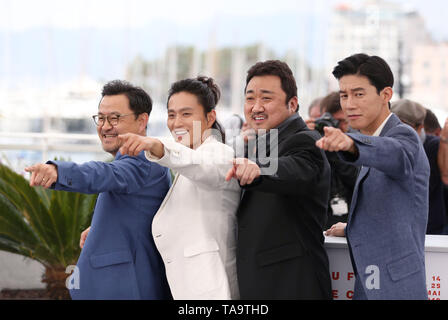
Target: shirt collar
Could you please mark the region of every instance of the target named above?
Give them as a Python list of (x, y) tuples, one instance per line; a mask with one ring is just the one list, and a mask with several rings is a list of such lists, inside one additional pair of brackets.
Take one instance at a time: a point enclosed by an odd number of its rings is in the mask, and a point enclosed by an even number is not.
[(380, 136), (381, 132), (389, 119), (392, 115), (394, 113), (390, 113), (390, 114), (382, 123), (377, 129), (374, 133), (373, 136)]

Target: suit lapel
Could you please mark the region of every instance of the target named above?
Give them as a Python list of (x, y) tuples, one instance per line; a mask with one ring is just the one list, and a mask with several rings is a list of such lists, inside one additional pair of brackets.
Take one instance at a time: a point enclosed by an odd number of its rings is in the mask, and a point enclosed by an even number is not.
[(166, 203), (169, 199), (171, 197), (172, 191), (179, 178), (179, 173), (176, 173), (174, 180), (168, 192), (159, 208), (156, 214), (157, 215), (163, 209), (166, 204)]
[(358, 194), (359, 189), (364, 180), (368, 175), (370, 169), (369, 167), (365, 167), (363, 166), (360, 171), (355, 185), (353, 194), (352, 198), (352, 202), (350, 206), (350, 213), (348, 217), (348, 226), (355, 211), (356, 206), (357, 202)]
[[(278, 147), (285, 139), (289, 137), (296, 132), (305, 130), (309, 130), (306, 124), (303, 120), (298, 114), (294, 114), (276, 129), (278, 130), (278, 134), (274, 135), (271, 141), (271, 136), (268, 137), (270, 146), (274, 146)], [(246, 191), (243, 187), (240, 196), (240, 203), (245, 195)], [(247, 159), (249, 155), (246, 144), (246, 153), (245, 155)], [(280, 154), (277, 155), (280, 156)]]
[(385, 136), (388, 131), (392, 128), (396, 126), (401, 123), (401, 122), (398, 117), (394, 114), (393, 113), (386, 123), (380, 134), (381, 137)]
[[(364, 165), (361, 169), (356, 182), (352, 198), (352, 202), (350, 208), (350, 213), (348, 219), (348, 224), (350, 224), (351, 219), (355, 211), (357, 202), (359, 187), (360, 189), (361, 185), (368, 175), (370, 168), (368, 167), (364, 167)], [(380, 136), (385, 136), (388, 131), (392, 128), (396, 126), (401, 122), (398, 117), (394, 114), (392, 114), (381, 131)]]

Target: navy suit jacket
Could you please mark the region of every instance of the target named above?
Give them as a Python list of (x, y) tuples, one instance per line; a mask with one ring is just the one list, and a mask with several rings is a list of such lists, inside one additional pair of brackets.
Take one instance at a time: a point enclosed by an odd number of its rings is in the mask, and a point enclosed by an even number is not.
[(70, 290), (71, 298), (76, 299), (169, 299), (171, 296), (167, 282), (163, 263), (153, 241), (151, 230), (152, 221), (170, 186), (170, 177), (168, 169), (147, 161), (143, 152), (137, 157), (123, 156), (119, 152), (113, 162), (88, 162), (80, 165), (72, 162), (49, 161), (58, 167), (58, 180), (53, 187), (57, 190), (73, 191), (85, 193), (99, 193), (92, 220), (90, 231), (77, 263), (80, 279), (80, 288)]
[(344, 159), (362, 167), (355, 186), (346, 231), (352, 262), (356, 275), (354, 299), (427, 299), (424, 250), (425, 235), (428, 215), (428, 187), (430, 171), (428, 161), (421, 142), (414, 129), (404, 124), (393, 114), (388, 120), (379, 137), (368, 136), (360, 134), (347, 134), (354, 140), (360, 156), (355, 160), (346, 152), (337, 153)]

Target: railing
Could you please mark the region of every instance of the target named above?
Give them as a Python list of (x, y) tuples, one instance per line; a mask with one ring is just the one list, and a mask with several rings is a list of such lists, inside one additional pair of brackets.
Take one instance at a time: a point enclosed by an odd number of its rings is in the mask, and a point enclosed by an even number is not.
[[(103, 151), (98, 136), (95, 134), (76, 134), (54, 133), (16, 133), (0, 132), (0, 150), (23, 150), (40, 151), (42, 154), (42, 161), (48, 160), (48, 155), (50, 151), (76, 152), (79, 153), (102, 153)], [(72, 141), (72, 143), (67, 143), (68, 141)]]

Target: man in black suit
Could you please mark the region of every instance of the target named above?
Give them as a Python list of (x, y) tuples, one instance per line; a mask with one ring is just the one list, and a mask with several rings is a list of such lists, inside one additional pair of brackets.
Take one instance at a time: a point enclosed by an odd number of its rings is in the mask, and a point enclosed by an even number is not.
[(247, 123), (256, 133), (255, 143), (247, 147), (247, 158), (234, 160), (234, 167), (229, 170), (226, 179), (237, 178), (243, 189), (242, 199), (237, 213), (238, 223), (237, 270), (241, 299), (331, 299), (331, 285), (328, 259), (324, 246), (323, 230), (326, 220), (326, 215), (330, 186), (330, 168), (324, 153), (316, 147), (315, 142), (321, 137), (317, 132), (309, 130), (298, 113), (297, 85), (290, 69), (284, 62), (270, 60), (255, 64), (247, 73), (244, 110)]

